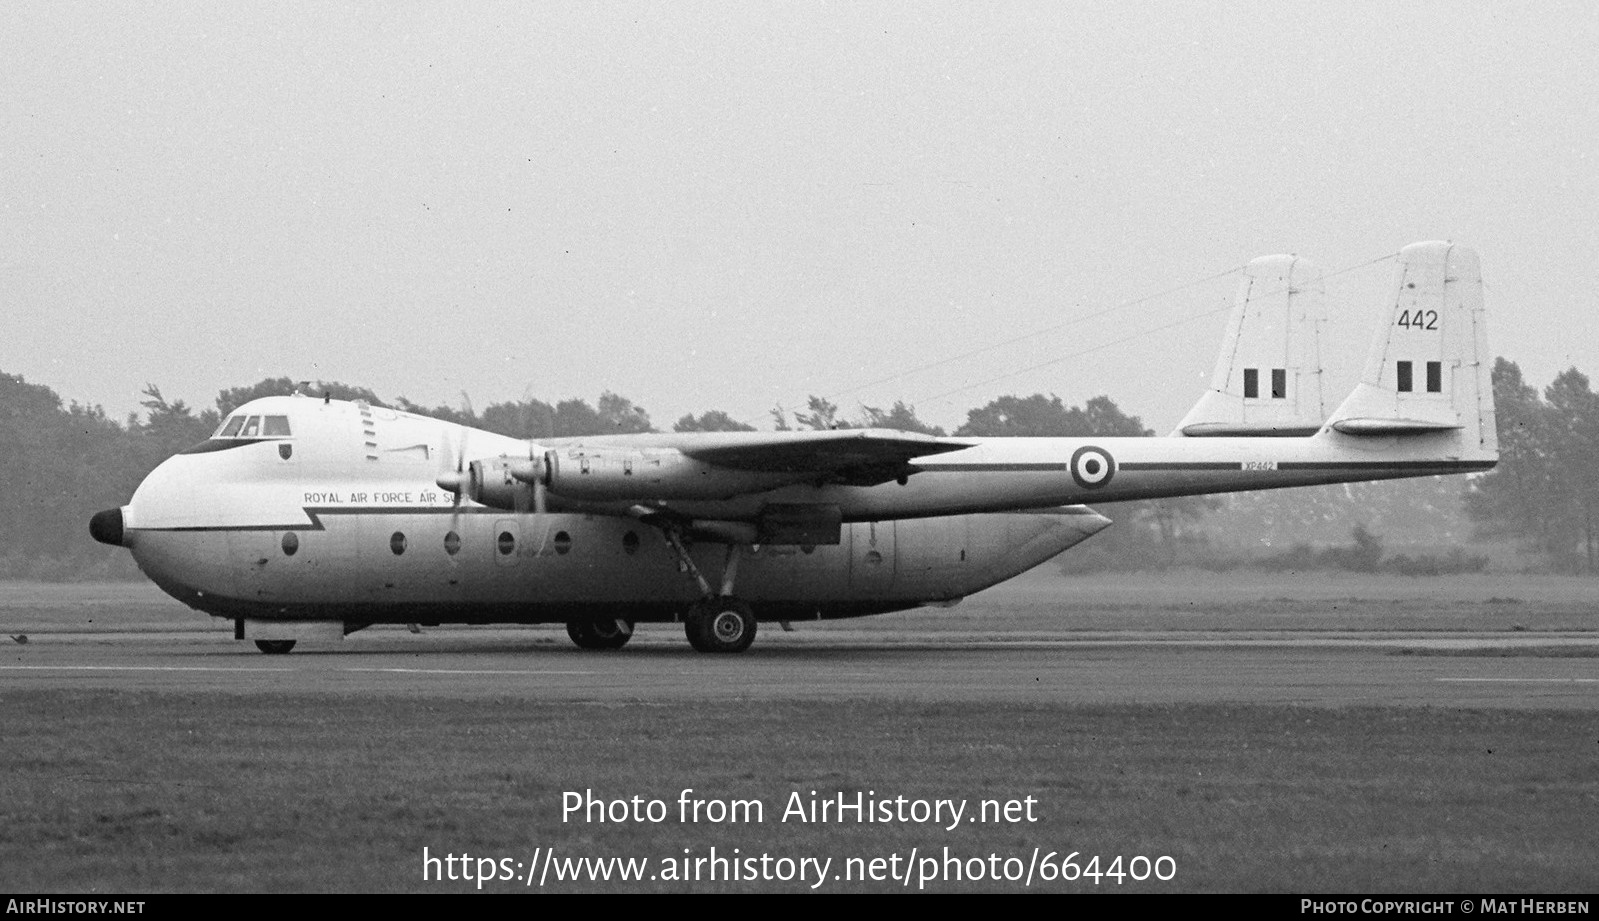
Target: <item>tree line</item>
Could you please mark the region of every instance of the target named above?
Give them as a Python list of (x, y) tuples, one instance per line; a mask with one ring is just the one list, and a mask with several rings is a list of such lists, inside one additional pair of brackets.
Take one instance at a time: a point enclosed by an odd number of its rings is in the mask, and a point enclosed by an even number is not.
[(1465, 495), (1466, 509), (1480, 537), (1515, 539), (1559, 571), (1592, 574), (1599, 571), (1599, 396), (1591, 389), (1589, 379), (1573, 367), (1561, 373), (1541, 393), (1526, 381), (1517, 364), (1498, 358), (1492, 372), (1501, 462), (1491, 473), (1471, 481)]
[[(1287, 567), (1372, 558), (1372, 541), (1405, 537), (1404, 531), (1425, 530), (1434, 545), (1459, 546), (1472, 539), (1515, 540), (1550, 570), (1599, 573), (1599, 398), (1576, 368), (1564, 372), (1540, 394), (1513, 363), (1500, 358), (1493, 371), (1502, 462), (1492, 473), (1464, 479), (1457, 477), (1108, 504), (1103, 508), (1118, 524), (1065, 558), (1068, 569), (1155, 567), (1243, 559), (1269, 562), (1273, 554), (1239, 550), (1263, 544)], [(135, 574), (127, 554), (110, 554), (89, 540), (85, 523), (95, 511), (124, 504), (145, 475), (165, 458), (210, 436), (228, 412), (256, 398), (302, 391), (410, 411), (522, 439), (657, 431), (647, 411), (622, 395), (605, 392), (593, 404), (578, 398), (547, 402), (529, 396), (482, 407), (423, 406), (402, 398), (386, 402), (368, 388), (336, 382), (299, 385), (284, 376), (220, 391), (213, 407), (197, 408), (166, 399), (154, 384), (143, 391), (142, 412), (114, 420), (101, 407), (65, 402), (52, 389), (0, 371), (0, 528), (8, 539), (0, 554), (0, 578), (118, 578)], [(771, 423), (779, 430), (873, 427), (951, 436), (1142, 437), (1156, 434), (1103, 395), (1072, 407), (1056, 395), (1003, 396), (968, 411), (966, 421), (951, 433), (925, 422), (903, 401), (886, 408), (862, 405), (853, 415), (823, 397), (811, 396), (803, 409), (772, 408)], [(756, 428), (718, 409), (679, 417), (671, 431), (752, 431)], [(1331, 543), (1328, 527), (1355, 537), (1358, 552), (1322, 554), (1292, 549), (1291, 540)]]

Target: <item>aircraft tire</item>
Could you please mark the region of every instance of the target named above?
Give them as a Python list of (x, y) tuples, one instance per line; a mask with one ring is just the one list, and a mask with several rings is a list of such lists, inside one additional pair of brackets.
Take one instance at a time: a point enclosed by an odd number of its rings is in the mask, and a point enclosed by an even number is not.
[(288, 654), (294, 647), (297, 641), (292, 640), (256, 640), (255, 644), (262, 653), (273, 655)]
[(695, 603), (685, 618), (685, 632), (692, 647), (697, 651), (709, 653), (737, 653), (748, 649), (755, 637), (757, 624), (752, 608), (746, 603), (729, 595)]
[(610, 650), (619, 649), (627, 643), (633, 634), (633, 623), (624, 619), (575, 620), (567, 623), (567, 632), (574, 643), (581, 648), (591, 650)]

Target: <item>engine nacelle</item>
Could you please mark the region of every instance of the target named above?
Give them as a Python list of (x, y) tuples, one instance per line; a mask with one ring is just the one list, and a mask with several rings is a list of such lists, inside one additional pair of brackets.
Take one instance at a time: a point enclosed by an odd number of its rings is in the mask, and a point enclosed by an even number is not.
[(529, 474), (536, 466), (536, 461), (502, 456), (472, 462), (469, 467), (470, 480), (467, 486), (467, 496), (480, 504), (508, 510), (527, 510), (535, 507), (535, 487)]
[(809, 475), (800, 473), (737, 470), (705, 463), (671, 448), (647, 449), (580, 446), (547, 451), (543, 456), (549, 492), (567, 498), (594, 501), (693, 500), (720, 500), (747, 493), (764, 491), (804, 480)]

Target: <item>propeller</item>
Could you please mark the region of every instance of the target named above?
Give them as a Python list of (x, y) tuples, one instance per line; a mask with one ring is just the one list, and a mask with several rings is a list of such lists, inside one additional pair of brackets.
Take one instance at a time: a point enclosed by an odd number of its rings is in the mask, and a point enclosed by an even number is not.
[[(453, 498), (450, 530), (459, 535), (459, 518), (463, 498), (476, 493), (474, 480), (478, 472), (470, 468), (465, 461), (469, 429), (464, 423), (458, 426), (459, 436), (456, 442), (456, 460), (454, 472), (447, 471), (436, 478), (437, 485), (453, 493)], [(470, 421), (477, 421), (469, 395), (462, 389), (461, 394), (464, 415)]]
[(545, 451), (535, 444), (529, 444), (530, 459), (525, 462), (520, 462), (510, 467), (511, 476), (517, 480), (531, 485), (535, 520), (540, 533), (540, 537), (536, 555), (542, 556), (548, 540), (550, 529), (547, 517), (547, 489), (553, 464), (550, 456), (553, 452)]
[[(456, 471), (443, 473), (435, 481), (441, 489), (448, 489), (456, 494), (456, 498), (449, 508), (449, 529), (461, 535), (461, 500), (472, 492), (477, 492), (473, 478), (477, 474), (467, 463), (467, 424), (456, 425), (462, 436), (456, 439)], [(461, 410), (469, 422), (477, 422), (478, 414), (472, 412), (472, 398), (462, 389), (461, 396)]]
[[(499, 492), (500, 478), (505, 476), (532, 487), (529, 491), (513, 490), (511, 502), (513, 510), (520, 514), (526, 513), (530, 491), (535, 521), (542, 532), (537, 553), (542, 554), (549, 535), (547, 494), (553, 462), (552, 454), (536, 444), (529, 443), (527, 458), (521, 458), (505, 455), (489, 460), (467, 461), (467, 441), (469, 429), (463, 426), (456, 444), (454, 463), (450, 464), (447, 454), (443, 459), (445, 468), (435, 477), (436, 485), (454, 494), (450, 529), (458, 533), (462, 502), (468, 499), (497, 505), (497, 500), (483, 496), (486, 491)], [(488, 483), (489, 464), (493, 465), (493, 481)]]
[(435, 482), (441, 488), (454, 494), (452, 509), (450, 530), (459, 534), (459, 516), (463, 497), (469, 492), (471, 474), (465, 464), (467, 429), (462, 425), (459, 437), (455, 444), (455, 462), (453, 470), (446, 464), (445, 470), (436, 477)]

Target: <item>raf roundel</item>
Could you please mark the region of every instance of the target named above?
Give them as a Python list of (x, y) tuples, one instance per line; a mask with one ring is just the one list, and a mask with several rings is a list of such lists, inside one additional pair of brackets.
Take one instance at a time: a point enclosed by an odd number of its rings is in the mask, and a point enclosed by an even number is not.
[(1077, 484), (1086, 489), (1100, 489), (1111, 481), (1116, 469), (1114, 460), (1108, 451), (1094, 446), (1084, 446), (1076, 450), (1072, 456), (1069, 466), (1070, 473)]

